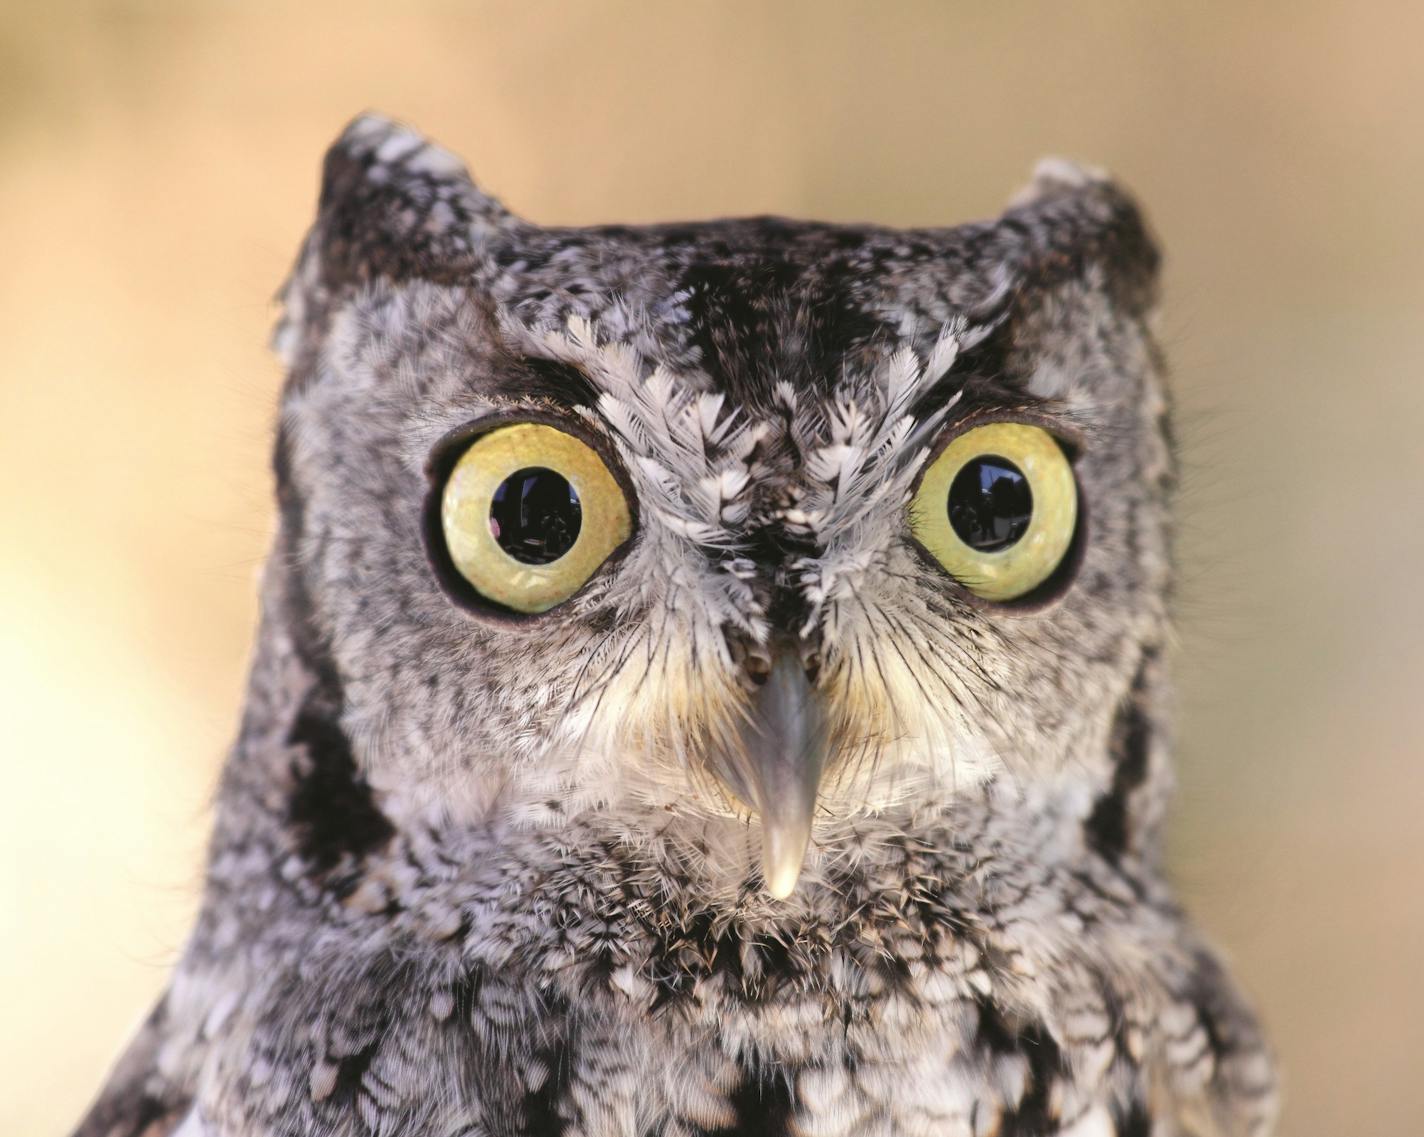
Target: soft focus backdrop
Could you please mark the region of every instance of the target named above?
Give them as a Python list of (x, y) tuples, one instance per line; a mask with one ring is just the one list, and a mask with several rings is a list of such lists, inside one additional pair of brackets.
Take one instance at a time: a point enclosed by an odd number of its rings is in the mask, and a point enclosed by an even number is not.
[(279, 372), (265, 350), (275, 292), (312, 214), (320, 153), (350, 116), (370, 106), (409, 120), (467, 158), (480, 181), (536, 221), (574, 223), (772, 212), (896, 224), (946, 224), (993, 214), (1046, 152), (1109, 166), (1142, 198), (1168, 253), (1162, 336), (1173, 360), (1187, 478), (1182, 508), (1180, 786), (1172, 854), (1185, 901), (1228, 952), (1264, 1012), (1285, 1063), (1288, 1136), (1417, 1134), (1424, 1109), (1424, 591), (1417, 582), (1424, 560), (1424, 8), (1416, 3), (981, 4), (959, 3), (448, 3), (278, 5), (150, 2), (0, 6), (0, 758), (0, 1125), (14, 1137), (61, 1133), (78, 1115), (179, 951), (200, 878), (207, 802), (239, 706), (258, 570), (272, 526), (267, 450)]

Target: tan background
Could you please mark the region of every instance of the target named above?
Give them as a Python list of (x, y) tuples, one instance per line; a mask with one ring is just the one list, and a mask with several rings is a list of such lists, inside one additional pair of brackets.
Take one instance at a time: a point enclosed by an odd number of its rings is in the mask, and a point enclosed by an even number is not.
[(0, 1129), (19, 1137), (60, 1132), (76, 1117), (179, 949), (199, 880), (207, 798), (236, 713), (254, 613), (253, 581), (270, 533), (269, 426), (279, 374), (264, 349), (276, 289), (312, 212), (320, 152), (348, 117), (369, 105), (409, 119), (466, 156), (479, 177), (518, 210), (548, 223), (770, 212), (899, 223), (948, 223), (993, 213), (1043, 153), (1065, 153), (1112, 167), (1141, 195), (1169, 252), (1164, 338), (1175, 362), (1185, 456), (1181, 788), (1172, 851), (1185, 899), (1229, 952), (1266, 1015), (1285, 1061), (1287, 1134), (1414, 1135), (1424, 1123), (1424, 762), (1424, 591), (1417, 584), (1424, 558), (1424, 271), (1424, 8), (1417, 4), (969, 4), (453, 3), (184, 4), (155, 2), (0, 7), (0, 746), (6, 778), (0, 818)]

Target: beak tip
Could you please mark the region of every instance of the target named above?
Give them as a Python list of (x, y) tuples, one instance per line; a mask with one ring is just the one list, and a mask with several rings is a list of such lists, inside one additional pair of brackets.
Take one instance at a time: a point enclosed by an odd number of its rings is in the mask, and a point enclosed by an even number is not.
[(798, 881), (800, 873), (799, 866), (792, 867), (782, 866), (775, 868), (768, 866), (764, 872), (765, 885), (769, 894), (776, 900), (785, 900), (792, 894)]
[(789, 897), (795, 889), (801, 875), (809, 843), (809, 827), (803, 832), (788, 832), (777, 826), (769, 825), (763, 834), (763, 877), (766, 890), (774, 899), (783, 900)]

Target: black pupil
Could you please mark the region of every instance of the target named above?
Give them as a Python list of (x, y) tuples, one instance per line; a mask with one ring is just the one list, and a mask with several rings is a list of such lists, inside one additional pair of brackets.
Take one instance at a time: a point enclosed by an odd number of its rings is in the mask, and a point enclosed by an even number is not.
[(1018, 541), (1029, 527), (1032, 510), (1032, 496), (1028, 481), (1020, 470), (1008, 460), (996, 455), (985, 455), (969, 461), (955, 477), (950, 487), (947, 504), (949, 520), (957, 535), (973, 549), (985, 552), (1002, 550)]
[(503, 550), (516, 560), (528, 564), (546, 564), (561, 558), (575, 543), (581, 528), (581, 505), (576, 491), (563, 476), (547, 468), (531, 467), (518, 470), (503, 481), (495, 491), (490, 510), (490, 531)]

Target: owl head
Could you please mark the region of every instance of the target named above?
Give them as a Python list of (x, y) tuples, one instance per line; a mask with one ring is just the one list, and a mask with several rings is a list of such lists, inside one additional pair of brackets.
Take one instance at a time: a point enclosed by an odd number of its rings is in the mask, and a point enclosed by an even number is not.
[(996, 221), (906, 231), (764, 218), (649, 226), (543, 227), (521, 219), (476, 187), (458, 160), (399, 125), (364, 116), (349, 127), (326, 157), (319, 212), (286, 289), (276, 345), (287, 366), (276, 459), (281, 520), (267, 613), (310, 678), (307, 728), (337, 732), (387, 814), (552, 825), (598, 811), (623, 818), (629, 841), (725, 830), (750, 837), (745, 874), (778, 898), (865, 819), (906, 817), (984, 798), (1077, 812), (1093, 839), (1127, 844), (1144, 839), (1122, 795), (1148, 779), (1167, 582), (1170, 461), (1157, 356), (1145, 322), (1153, 301), (1157, 254), (1131, 201), (1104, 177), (1061, 162), (1042, 165), (1028, 190)]

